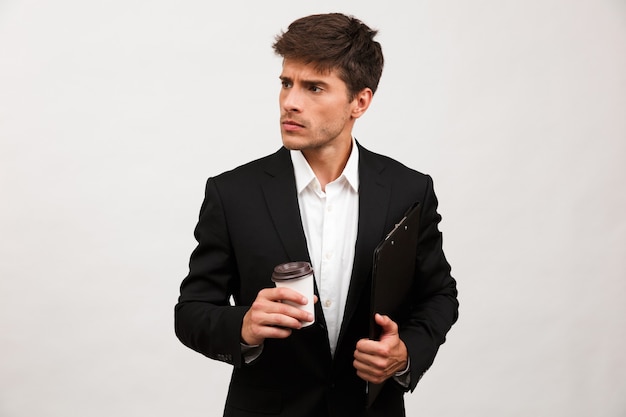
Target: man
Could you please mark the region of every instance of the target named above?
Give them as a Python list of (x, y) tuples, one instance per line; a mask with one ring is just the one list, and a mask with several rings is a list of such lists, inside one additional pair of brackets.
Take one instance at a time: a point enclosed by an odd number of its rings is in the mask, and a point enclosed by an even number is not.
[[(383, 56), (374, 31), (355, 18), (337, 14), (307, 16), (294, 22), (275, 42), (274, 49), (283, 59), (279, 100), (281, 134), (284, 147), (273, 154), (209, 179), (195, 234), (198, 244), (191, 257), (189, 274), (182, 283), (180, 299), (175, 309), (176, 334), (185, 345), (207, 356), (234, 365), (224, 416), (404, 416), (403, 393), (414, 388), (431, 363), (457, 316), (456, 284), (443, 253), (436, 199), (430, 177), (410, 169), (393, 160), (366, 150), (352, 138), (353, 123), (368, 110), (382, 72)], [(383, 331), (379, 341), (367, 340), (373, 250), (415, 201), (421, 203), (416, 275), (407, 301), (396, 320), (377, 314), (374, 318)], [(295, 291), (274, 286), (271, 277), (274, 266), (289, 261), (310, 261), (315, 273), (315, 316), (282, 301), (306, 305), (307, 299)], [(366, 406), (366, 382), (385, 382), (372, 406)], [(314, 324), (303, 328), (301, 322), (314, 320)]]

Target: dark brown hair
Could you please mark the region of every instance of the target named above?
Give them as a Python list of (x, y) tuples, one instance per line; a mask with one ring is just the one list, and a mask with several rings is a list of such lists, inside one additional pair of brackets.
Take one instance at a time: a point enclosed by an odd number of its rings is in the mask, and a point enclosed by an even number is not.
[(299, 19), (290, 24), (287, 31), (277, 36), (273, 48), (276, 53), (284, 58), (315, 64), (317, 70), (324, 72), (334, 70), (338, 70), (338, 76), (346, 83), (351, 100), (360, 91), (368, 87), (375, 93), (382, 73), (384, 62), (381, 45), (373, 39), (378, 31), (373, 30), (356, 18), (338, 13), (332, 13), (307, 16)]

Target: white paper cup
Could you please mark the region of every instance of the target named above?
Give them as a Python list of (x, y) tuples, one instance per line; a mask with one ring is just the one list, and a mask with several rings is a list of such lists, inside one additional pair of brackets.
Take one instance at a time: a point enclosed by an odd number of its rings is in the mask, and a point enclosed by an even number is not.
[[(275, 266), (272, 276), (272, 279), (277, 287), (283, 287), (290, 288), (300, 293), (306, 297), (309, 302), (305, 305), (298, 304), (288, 301), (284, 302), (308, 312), (314, 315), (314, 278), (312, 266), (307, 262), (290, 262)], [(302, 322), (303, 327), (311, 325), (315, 321), (307, 322)]]

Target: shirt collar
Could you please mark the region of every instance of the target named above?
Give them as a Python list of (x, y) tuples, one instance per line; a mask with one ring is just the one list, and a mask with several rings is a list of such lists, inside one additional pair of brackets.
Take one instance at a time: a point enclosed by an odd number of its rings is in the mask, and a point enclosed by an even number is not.
[[(297, 190), (299, 195), (313, 180), (318, 181), (313, 171), (303, 155), (301, 151), (294, 150), (290, 150), (291, 159), (293, 164)], [(352, 140), (352, 147), (350, 155), (342, 173), (338, 178), (344, 177), (355, 191), (358, 191), (359, 185), (358, 167), (359, 153), (358, 147), (354, 138)]]

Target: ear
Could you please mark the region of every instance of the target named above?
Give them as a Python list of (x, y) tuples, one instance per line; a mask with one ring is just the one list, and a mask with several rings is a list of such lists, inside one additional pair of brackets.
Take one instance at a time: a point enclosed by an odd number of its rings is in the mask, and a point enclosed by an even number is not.
[(352, 102), (353, 105), (351, 115), (354, 120), (360, 117), (365, 113), (369, 106), (371, 102), (373, 97), (373, 91), (369, 88), (365, 88), (357, 93), (354, 98)]

